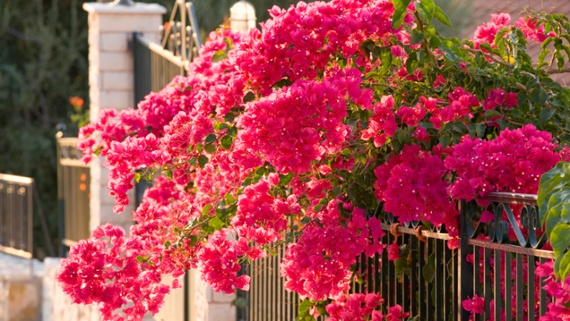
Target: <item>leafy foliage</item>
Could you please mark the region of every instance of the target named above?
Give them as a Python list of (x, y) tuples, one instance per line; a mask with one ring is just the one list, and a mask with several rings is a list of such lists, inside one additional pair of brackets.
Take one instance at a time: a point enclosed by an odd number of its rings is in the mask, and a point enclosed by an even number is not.
[(538, 203), (540, 211), (541, 222), (546, 226), (546, 233), (549, 239), (556, 257), (554, 268), (555, 273), (558, 278), (565, 279), (570, 273), (570, 179), (570, 163), (562, 162), (543, 175), (540, 182), (540, 187), (538, 195)]

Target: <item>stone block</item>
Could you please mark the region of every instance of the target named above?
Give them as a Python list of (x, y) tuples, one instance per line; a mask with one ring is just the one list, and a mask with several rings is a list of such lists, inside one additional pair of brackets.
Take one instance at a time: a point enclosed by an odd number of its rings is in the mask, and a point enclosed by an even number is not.
[(0, 253), (0, 320), (21, 321), (39, 321), (41, 314), (41, 292), (42, 284), (41, 280), (44, 274), (43, 264), (38, 261)]
[(100, 94), (99, 108), (112, 108), (119, 109), (132, 108), (134, 104), (134, 93), (131, 91), (126, 91), (110, 90), (108, 91), (101, 91)]
[(102, 32), (158, 32), (160, 27), (162, 24), (162, 15), (143, 15), (115, 14), (100, 14), (96, 20), (96, 28)]
[(89, 71), (89, 88), (95, 92), (98, 92), (102, 86), (102, 79), (101, 74), (98, 68), (90, 68)]
[(97, 71), (99, 71), (100, 59), (100, 51), (97, 46), (93, 45), (90, 40), (89, 43), (89, 50), (90, 48), (88, 55), (89, 69), (90, 73), (92, 70)]
[(133, 91), (134, 89), (134, 81), (132, 72), (122, 71), (106, 71), (102, 73), (102, 90), (110, 90)]
[(223, 304), (211, 303), (208, 307), (208, 314), (207, 321), (236, 321), (236, 311), (234, 306), (227, 304)]
[(223, 303), (230, 304), (236, 299), (236, 295), (234, 294), (227, 294), (219, 292), (214, 291), (212, 290), (211, 302), (216, 303)]
[(99, 70), (103, 72), (104, 71), (123, 71), (132, 72), (134, 63), (132, 55), (129, 51), (123, 52), (107, 52), (103, 51), (99, 53)]
[(95, 54), (99, 52), (101, 49), (101, 34), (99, 30), (93, 29), (89, 29), (87, 38), (89, 47), (91, 49), (89, 53), (89, 60), (91, 60), (91, 54)]
[(110, 33), (104, 32), (106, 33), (100, 33), (100, 51), (129, 51), (128, 45), (130, 37), (131, 38), (129, 33), (121, 32), (123, 33)]
[(12, 282), (6, 279), (5, 290), (7, 293), (7, 311), (0, 311), (0, 314), (8, 313), (8, 317), (3, 319), (14, 321), (34, 321), (39, 320), (40, 312), (40, 302), (39, 298), (40, 294), (40, 288), (32, 279), (28, 282)]
[(60, 265), (60, 259), (52, 258), (47, 258), (44, 261), (46, 272), (43, 281), (43, 287), (42, 321), (99, 321), (100, 319), (98, 311), (95, 305), (81, 305), (72, 303), (71, 298), (65, 294), (56, 280), (56, 276), (59, 271)]

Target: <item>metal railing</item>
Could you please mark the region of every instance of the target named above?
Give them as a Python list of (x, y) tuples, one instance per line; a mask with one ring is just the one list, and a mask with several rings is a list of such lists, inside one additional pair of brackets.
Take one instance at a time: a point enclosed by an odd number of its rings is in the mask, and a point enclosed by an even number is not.
[(59, 226), (60, 236), (60, 256), (65, 256), (66, 252), (66, 248), (75, 244), (79, 241), (90, 237), (90, 230), (89, 226), (90, 222), (90, 167), (81, 160), (82, 154), (77, 148), (78, 138), (72, 137), (61, 137), (60, 134), (57, 138), (58, 172), (58, 197), (60, 212)]
[(134, 70), (135, 84), (135, 105), (141, 101), (151, 92), (156, 92), (164, 88), (176, 75), (186, 75), (187, 63), (178, 56), (145, 38), (142, 34), (134, 33), (133, 38)]
[[(381, 241), (387, 245), (397, 242), (406, 264), (398, 266), (388, 259), (387, 251), (371, 258), (363, 255), (358, 259), (355, 267), (356, 279), (352, 284), (351, 291), (358, 293), (380, 293), (384, 301), (383, 306), (401, 305), (403, 310), (419, 320), (439, 320), (468, 321), (471, 313), (462, 308), (462, 302), (476, 295), (484, 298), (484, 312), (474, 315), (474, 320), (502, 319), (511, 320), (538, 320), (540, 316), (545, 314), (547, 305), (550, 301), (544, 289), (544, 279), (535, 276), (535, 266), (537, 262), (543, 263), (554, 257), (553, 252), (541, 249), (546, 240), (540, 228), (535, 195), (503, 193), (490, 193), (484, 198), (472, 202), (460, 202), (460, 217), (461, 231), (459, 248), (450, 250), (445, 242), (451, 238), (443, 229), (429, 228), (417, 222), (398, 224), (391, 215), (377, 211), (383, 222), (382, 226), (386, 233)], [(298, 296), (284, 290), (284, 284), (279, 272), (279, 264), (285, 248), (281, 248), (276, 256), (255, 261), (243, 268), (251, 277), (250, 292), (239, 292), (238, 321), (257, 321), (296, 320), (299, 302)], [(481, 218), (483, 211), (489, 211), (493, 217), (482, 223)]]
[(0, 174), (0, 251), (6, 253), (27, 258), (32, 258), (33, 254), (33, 200), (34, 182), (32, 178), (5, 174)]
[(192, 3), (179, 0), (174, 5), (169, 22), (164, 25), (161, 44), (157, 44), (147, 39), (142, 34), (136, 33), (133, 36), (134, 74), (135, 90), (134, 100), (135, 106), (147, 96), (151, 91), (156, 92), (167, 86), (176, 75), (186, 75), (189, 63), (197, 56), (202, 45), (196, 16)]
[[(474, 201), (461, 204), (461, 222), (462, 230), (461, 253), (461, 279), (461, 300), (477, 295), (485, 299), (484, 312), (475, 316), (475, 320), (501, 319), (512, 320), (538, 320), (538, 317), (544, 315), (549, 302), (546, 291), (543, 289), (545, 280), (536, 276), (535, 271), (537, 262), (543, 263), (554, 258), (553, 251), (541, 249), (547, 241), (546, 236), (541, 229), (536, 200), (537, 195), (502, 193), (490, 193), (483, 200), (489, 203), (482, 207)], [(481, 223), (482, 209), (490, 212), (494, 218), (489, 222)], [(468, 320), (469, 314), (463, 309), (460, 320)]]

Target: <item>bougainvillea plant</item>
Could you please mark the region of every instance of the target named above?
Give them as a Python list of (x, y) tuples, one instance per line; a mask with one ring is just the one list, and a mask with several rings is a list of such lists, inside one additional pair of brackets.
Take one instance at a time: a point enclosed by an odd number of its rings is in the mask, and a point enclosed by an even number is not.
[[(92, 237), (71, 248), (58, 279), (76, 303), (97, 303), (105, 320), (140, 320), (146, 312), (157, 313), (168, 290), (180, 286), (178, 279), (188, 269), (197, 268), (214, 290), (228, 293), (249, 287), (249, 276), (240, 273), (240, 263), (269, 256), (273, 246), (288, 243), (280, 268), (287, 289), (326, 308), (319, 311), (331, 320), (399, 320), (410, 315), (399, 306), (385, 307), (379, 294), (348, 294), (356, 257), (389, 251), (391, 259), (398, 259), (398, 249), (378, 242), (384, 233), (379, 218), (368, 215), (380, 206), (401, 222), (417, 220), (428, 226), (444, 228), (450, 235), (449, 248), (457, 247), (459, 232), (456, 199), (471, 199), (492, 191), (536, 193), (541, 175), (566, 156), (560, 151), (568, 140), (570, 91), (551, 79), (551, 75), (568, 71), (570, 24), (564, 15), (532, 13), (512, 23), (508, 14), (493, 15), (491, 22), (480, 25), (471, 41), (441, 37), (432, 23), (435, 19), (449, 26), (449, 19), (432, 0), (335, 0), (270, 9), (272, 18), (244, 35), (222, 30), (212, 33), (201, 54), (189, 67), (188, 77), (177, 77), (161, 91), (149, 94), (136, 110), (103, 111), (99, 121), (82, 128), (80, 146), (87, 162), (95, 155), (105, 156), (109, 174), (109, 189), (116, 199), (115, 212), (120, 213), (128, 202), (127, 192), (141, 179), (155, 180), (134, 214), (135, 224), (126, 235), (122, 228), (105, 225), (94, 231)], [(557, 299), (550, 307), (550, 316), (570, 315), (565, 305), (570, 299), (568, 288), (554, 277), (551, 266), (538, 266)], [(472, 297), (462, 307), (477, 314), (480, 298)], [(536, 62), (526, 51), (531, 44), (542, 51)], [(175, 276), (172, 283), (163, 282), (165, 274)]]

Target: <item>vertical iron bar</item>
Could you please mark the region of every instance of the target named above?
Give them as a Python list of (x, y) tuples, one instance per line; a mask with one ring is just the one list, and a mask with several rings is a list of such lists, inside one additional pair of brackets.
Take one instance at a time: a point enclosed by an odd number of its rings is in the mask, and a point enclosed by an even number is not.
[(442, 252), (439, 245), (437, 240), (433, 239), (435, 254), (435, 293), (434, 300), (435, 316), (440, 318), (444, 316), (444, 312), (443, 305), (444, 305), (443, 298), (443, 276), (444, 272), (443, 265), (443, 259)]
[(491, 281), (491, 250), (485, 247), (484, 252), (484, 288), (485, 308), (484, 319), (486, 320), (490, 318), (490, 301), (492, 297), (491, 284), (490, 279)]
[(513, 288), (512, 281), (512, 253), (505, 251), (505, 269), (504, 267), (505, 275), (505, 290), (504, 294), (505, 298), (505, 312), (506, 320), (512, 320), (512, 293), (513, 295), (512, 286)]
[(426, 282), (427, 280), (423, 277), (423, 273), (422, 269), (427, 263), (426, 259), (427, 251), (427, 240), (424, 242), (419, 242), (418, 246), (419, 250), (419, 264), (417, 268), (418, 280), (419, 284), (418, 285), (419, 289), (418, 292), (418, 300), (419, 320), (427, 320), (428, 316), (427, 312), (426, 297)]
[(477, 263), (474, 263), (471, 267), (467, 260), (468, 255), (472, 253), (474, 254), (474, 262), (477, 262), (478, 254), (477, 249), (473, 250), (473, 248), (469, 243), (470, 236), (467, 231), (467, 224), (470, 224), (466, 210), (467, 210), (467, 202), (464, 200), (460, 200), (458, 205), (460, 214), (459, 218), (460, 222), (460, 245), (458, 253), (459, 257), (458, 268), (458, 274), (459, 278), (458, 282), (459, 286), (459, 293), (456, 304), (458, 308), (458, 321), (467, 321), (470, 315), (469, 312), (462, 308), (462, 302), (468, 298), (468, 297), (473, 295), (473, 283), (475, 280), (475, 286), (479, 286), (476, 279), (478, 274)]
[(527, 270), (528, 274), (527, 287), (527, 296), (528, 316), (528, 320), (531, 321), (535, 320), (535, 289), (535, 258), (531, 255), (526, 256), (528, 266)]
[(408, 293), (410, 302), (409, 309), (411, 316), (418, 316), (417, 299), (416, 295), (418, 292), (418, 277), (417, 273), (418, 263), (418, 256), (422, 254), (419, 251), (419, 246), (420, 240), (416, 237), (412, 237), (410, 244), (411, 257), (410, 268), (410, 273)]
[(523, 274), (523, 263), (521, 254), (515, 254), (516, 260), (516, 299), (516, 321), (523, 321), (523, 295), (524, 291)]
[[(546, 286), (545, 277), (541, 277), (540, 280), (540, 316), (544, 316), (546, 314), (547, 302), (547, 294), (544, 288)], [(541, 257), (540, 262), (542, 264), (546, 263), (546, 259), (542, 258)]]
[(501, 251), (497, 250), (494, 250), (494, 291), (493, 289), (494, 297), (494, 320), (500, 320), (501, 308), (502, 304), (501, 289)]
[(456, 298), (453, 303), (453, 320), (460, 321), (460, 317), (459, 316), (461, 308), (461, 305), (459, 305), (460, 294), (460, 290), (459, 288), (460, 284), (461, 272), (459, 269), (461, 259), (460, 255), (460, 251), (456, 249), (453, 252), (453, 289), (454, 289), (453, 293), (453, 297)]
[(450, 273), (450, 268), (451, 260), (452, 256), (450, 255), (450, 251), (447, 247), (446, 243), (443, 239), (438, 242), (441, 244), (443, 255), (443, 264), (444, 273), (443, 277), (444, 287), (443, 297), (444, 311), (445, 320), (447, 320), (452, 314), (453, 309), (452, 308), (453, 301), (452, 292), (452, 283), (451, 281), (453, 277)]
[(189, 272), (190, 271), (186, 270), (184, 275), (183, 294), (183, 315), (184, 321), (189, 321), (190, 319), (190, 313), (189, 300), (190, 290), (189, 292), (190, 286), (190, 281)]

